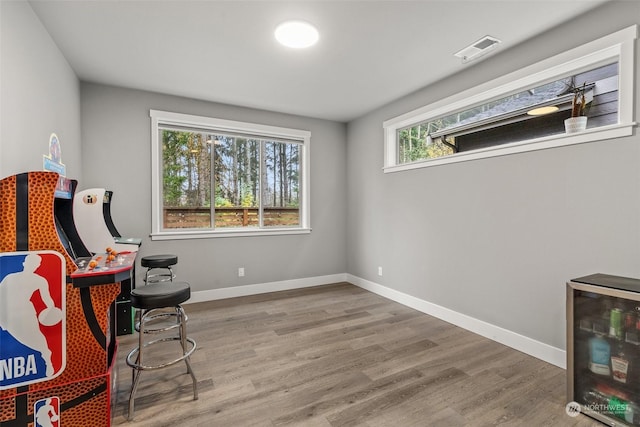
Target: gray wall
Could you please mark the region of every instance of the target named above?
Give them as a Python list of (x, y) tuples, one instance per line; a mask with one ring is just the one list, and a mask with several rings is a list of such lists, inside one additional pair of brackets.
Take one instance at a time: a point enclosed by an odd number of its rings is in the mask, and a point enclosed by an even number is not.
[(80, 137), (80, 84), (75, 74), (27, 2), (0, 1), (0, 178), (22, 172), (43, 169), (43, 155), (48, 154), (48, 144), (51, 133), (56, 133), (61, 143), (62, 161), (67, 167), (67, 176), (78, 179), (82, 179)]
[[(597, 272), (640, 278), (640, 139), (635, 128), (631, 137), (383, 175), (383, 121), (467, 89), (633, 24), (640, 23), (640, 2), (624, 1), (607, 5), (511, 50), (502, 52), (455, 75), (370, 113), (348, 124), (348, 273), (507, 329), (558, 348), (565, 349), (565, 284), (568, 279)], [(636, 78), (636, 121), (640, 94), (640, 83)], [(384, 276), (377, 276), (377, 266), (383, 266)], [(640, 50), (636, 41), (636, 59)]]
[[(122, 234), (144, 238), (141, 254), (171, 252), (180, 255), (179, 273), (196, 291), (346, 272), (485, 321), (560, 348), (564, 348), (564, 283), (571, 278), (596, 272), (640, 277), (640, 156), (637, 129), (632, 137), (384, 175), (382, 171), (382, 121), (464, 90), (640, 21), (640, 1), (613, 2), (509, 51), (502, 52), (472, 66), (458, 74), (379, 109), (345, 126), (330, 122), (92, 84), (79, 85), (77, 78), (26, 2), (0, 2), (0, 63), (1, 89), (0, 176), (41, 168), (50, 133), (56, 132), (62, 141), (63, 160), (71, 177), (79, 179), (81, 189), (96, 186), (114, 189), (113, 216)], [(307, 235), (150, 242), (150, 129), (149, 108), (303, 129), (312, 131), (311, 200), (313, 233)], [(636, 118), (640, 96), (640, 82), (636, 82)], [(246, 277), (236, 278), (238, 266), (246, 267)], [(377, 276), (377, 266), (383, 266), (384, 277)]]
[[(114, 191), (112, 214), (115, 223), (122, 235), (145, 238), (139, 254), (176, 253), (180, 259), (177, 270), (181, 278), (190, 282), (194, 291), (200, 291), (249, 284), (257, 284), (342, 273), (346, 271), (346, 149), (346, 124), (211, 103), (153, 93), (93, 84), (83, 83), (81, 89), (84, 180), (78, 188), (103, 187)], [(307, 130), (311, 131), (311, 234), (281, 236), (243, 237), (162, 241), (151, 241), (148, 236), (151, 230), (151, 136), (149, 109), (160, 110)], [(243, 266), (247, 276), (237, 278), (237, 268)]]

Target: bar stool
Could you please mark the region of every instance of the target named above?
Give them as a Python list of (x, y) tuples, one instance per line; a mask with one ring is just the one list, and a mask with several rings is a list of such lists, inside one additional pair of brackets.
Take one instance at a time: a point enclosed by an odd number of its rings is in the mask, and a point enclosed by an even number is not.
[[(163, 254), (161, 255), (150, 255), (141, 258), (141, 266), (147, 268), (144, 280), (145, 283), (152, 283), (166, 281), (173, 281), (175, 275), (171, 267), (178, 263), (178, 256), (171, 254)], [(156, 270), (165, 270), (163, 273)]]
[[(177, 264), (178, 260), (178, 256), (171, 254), (162, 254), (158, 255), (151, 255), (141, 258), (141, 266), (147, 268), (144, 279), (145, 284), (151, 284), (161, 282), (173, 282), (176, 276), (171, 267)], [(168, 312), (165, 310), (153, 310), (154, 313), (148, 312), (146, 319), (147, 326), (148, 324), (158, 325), (158, 321), (167, 320), (173, 317), (177, 318), (177, 311)], [(167, 329), (162, 325), (156, 328), (146, 327), (142, 333), (153, 333), (165, 331)], [(140, 321), (138, 320), (134, 325), (135, 331), (140, 332)], [(188, 322), (188, 317), (184, 313), (184, 322)], [(176, 325), (178, 324), (176, 319)]]
[[(140, 320), (137, 329), (139, 329), (139, 345), (127, 355), (126, 362), (133, 370), (132, 386), (129, 399), (129, 406), (128, 419), (132, 420), (134, 416), (134, 401), (142, 370), (153, 370), (167, 367), (184, 360), (193, 383), (194, 400), (198, 400), (197, 381), (190, 363), (190, 357), (196, 349), (196, 342), (191, 338), (187, 337), (186, 323), (187, 319), (181, 304), (190, 298), (190, 285), (185, 282), (159, 282), (131, 290), (131, 305), (140, 311)], [(175, 340), (179, 341), (183, 351), (178, 358), (167, 362), (155, 365), (144, 365), (143, 353), (144, 349), (152, 345)], [(146, 329), (147, 323), (157, 317), (157, 311), (162, 309), (173, 309), (176, 322), (164, 328)], [(145, 334), (153, 332), (164, 332), (178, 328), (178, 335), (168, 336), (147, 342), (144, 341)]]

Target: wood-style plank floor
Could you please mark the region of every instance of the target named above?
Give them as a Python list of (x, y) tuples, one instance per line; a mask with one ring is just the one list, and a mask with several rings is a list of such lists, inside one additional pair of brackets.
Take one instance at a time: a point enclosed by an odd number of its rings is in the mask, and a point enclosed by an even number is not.
[[(124, 362), (126, 353), (138, 343), (135, 335), (119, 337), (117, 404), (114, 409), (113, 425), (202, 427), (295, 426), (393, 426), (489, 426), (493, 425), (552, 426), (588, 426), (600, 424), (583, 415), (573, 418), (565, 414), (565, 371), (505, 346), (346, 283), (186, 305), (189, 335), (197, 341), (198, 348), (192, 357), (192, 365), (198, 380), (199, 400), (193, 401), (192, 384), (184, 363), (160, 370), (143, 372), (136, 400), (135, 420), (126, 419), (131, 372)], [(172, 342), (166, 346), (147, 349), (153, 362), (174, 346)]]

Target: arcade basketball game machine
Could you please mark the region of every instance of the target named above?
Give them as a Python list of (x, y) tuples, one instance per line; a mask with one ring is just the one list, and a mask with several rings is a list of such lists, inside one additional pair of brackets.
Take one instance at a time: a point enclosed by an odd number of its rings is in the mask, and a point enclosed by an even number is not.
[(0, 423), (1, 427), (76, 426), (109, 426), (111, 422), (111, 402), (115, 381), (113, 368), (117, 348), (109, 310), (120, 291), (120, 281), (128, 276), (135, 259), (135, 254), (119, 257), (117, 265), (106, 264), (107, 254), (99, 254), (83, 259), (81, 268), (66, 249), (71, 247), (56, 226), (54, 199), (60, 176), (52, 172), (28, 172), (0, 179)]
[[(112, 219), (110, 206), (113, 193), (102, 188), (91, 188), (76, 192), (73, 202), (73, 218), (79, 237), (90, 252), (95, 253), (103, 251), (108, 247), (113, 249), (119, 253), (137, 252), (143, 241), (139, 238), (124, 238), (118, 232)], [(135, 286), (134, 280), (135, 276), (135, 265), (130, 279), (123, 280), (121, 284), (121, 292), (118, 296), (115, 307), (115, 316), (117, 316), (117, 335), (131, 334), (134, 329), (134, 318), (130, 298), (130, 292)]]

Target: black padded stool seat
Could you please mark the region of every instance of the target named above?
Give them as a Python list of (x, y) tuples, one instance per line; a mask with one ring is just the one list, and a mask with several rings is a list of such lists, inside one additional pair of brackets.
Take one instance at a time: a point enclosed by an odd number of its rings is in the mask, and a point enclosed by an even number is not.
[(179, 258), (175, 255), (169, 254), (164, 254), (160, 255), (154, 255), (146, 256), (141, 258), (141, 266), (148, 268), (166, 268), (173, 265), (177, 264)]
[(146, 310), (168, 307), (174, 307), (186, 301), (190, 298), (190, 287), (188, 283), (184, 282), (159, 282), (136, 288), (132, 290), (130, 296), (131, 303), (133, 307)]

